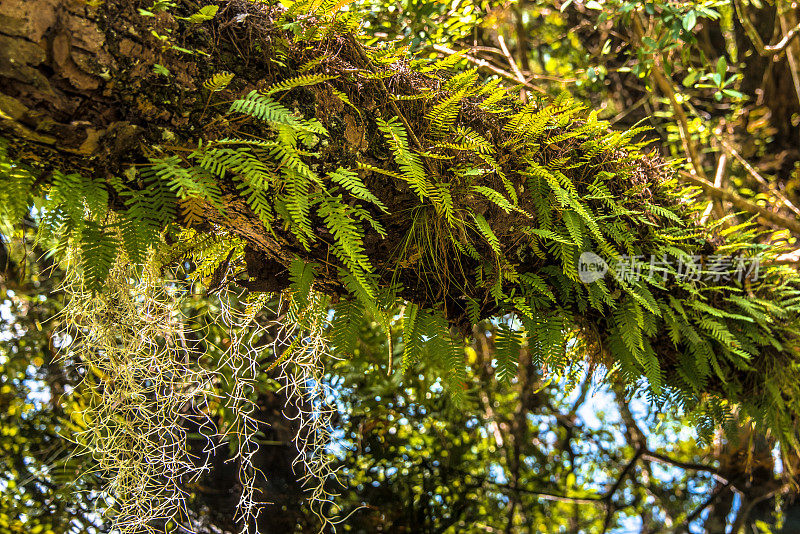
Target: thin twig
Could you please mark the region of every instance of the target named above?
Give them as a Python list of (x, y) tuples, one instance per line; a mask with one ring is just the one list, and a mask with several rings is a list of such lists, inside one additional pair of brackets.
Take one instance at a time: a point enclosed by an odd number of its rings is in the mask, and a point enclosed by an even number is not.
[[(789, 64), (795, 91), (796, 95), (800, 102), (800, 68), (797, 63), (794, 53), (798, 48), (787, 46), (786, 49), (786, 57)], [(782, 31), (787, 32), (790, 23), (787, 19), (787, 10), (784, 2), (780, 2), (778, 6), (778, 15)], [(800, 28), (800, 23), (795, 29)]]
[[(527, 88), (537, 91), (541, 93), (547, 93), (542, 89), (535, 86), (524, 80), (520, 82), (513, 73), (507, 71), (500, 68), (485, 60), (471, 56), (467, 54), (463, 54), (462, 57), (468, 61), (476, 65), (481, 68), (485, 68), (500, 76), (516, 83), (520, 83)], [(433, 49), (441, 53), (451, 55), (459, 53), (458, 51), (438, 44), (434, 44)]]
[(504, 484), (490, 481), (486, 482), (502, 490), (524, 494), (540, 498), (545, 500), (578, 504), (595, 505), (605, 500), (606, 496), (602, 495), (594, 497), (576, 497), (536, 490), (532, 490), (521, 487), (514, 487), (508, 484)]
[(790, 230), (795, 233), (800, 234), (800, 223), (796, 219), (788, 218), (749, 201), (734, 193), (716, 187), (711, 183), (692, 174), (684, 171), (679, 171), (680, 177), (694, 185), (701, 187), (707, 194), (729, 202), (739, 209), (759, 216), (773, 224)]
[[(727, 162), (727, 154), (723, 152), (719, 158), (717, 168), (715, 175), (714, 186), (721, 189), (724, 174)], [(716, 201), (712, 198), (709, 202), (700, 220), (701, 224), (705, 224), (713, 209)]]
[(787, 483), (780, 487), (765, 493), (752, 499), (748, 502), (741, 505), (738, 513), (730, 531), (733, 534), (739, 534), (744, 526), (753, 508), (758, 504), (767, 499), (771, 498), (777, 494), (782, 494), (791, 488), (791, 484)]
[(799, 24), (784, 34), (783, 38), (777, 43), (773, 45), (764, 45), (763, 41), (751, 21), (747, 9), (740, 0), (733, 0), (739, 20), (757, 52), (762, 56), (772, 56), (782, 51), (787, 47), (794, 37), (800, 34), (800, 24)]
[(678, 532), (690, 532), (690, 526), (693, 521), (699, 517), (701, 513), (718, 499), (730, 486), (732, 482), (727, 482), (720, 486), (702, 503), (687, 517), (682, 527), (683, 530), (678, 529)]
[[(498, 35), (498, 40), (504, 55), (510, 65), (516, 79), (519, 83), (523, 84), (527, 83), (523, 75), (506, 45), (505, 40), (501, 32)], [(520, 98), (523, 103), (527, 103), (527, 95), (522, 88), (520, 91)]]
[(711, 132), (721, 144), (726, 152), (737, 160), (752, 177), (762, 185), (768, 188), (769, 192), (774, 195), (788, 208), (796, 214), (800, 216), (800, 210), (784, 195), (780, 191), (771, 189), (769, 182), (755, 170), (746, 159), (742, 157), (736, 149), (721, 135), (716, 132)]
[(612, 126), (637, 109), (645, 104), (649, 99), (651, 95), (647, 94), (642, 97), (635, 103), (631, 106), (625, 109), (611, 119), (609, 121), (609, 126)]
[(604, 500), (606, 501), (606, 513), (602, 530), (602, 534), (606, 533), (609, 527), (615, 511), (613, 504), (613, 497), (627, 477), (629, 473), (633, 468), (644, 452), (644, 449), (638, 448), (632, 458), (625, 467), (619, 477), (604, 496)]
[[(651, 451), (646, 451), (641, 455), (642, 460), (655, 462), (673, 466), (685, 470), (707, 472), (716, 480), (723, 484), (727, 484), (730, 482), (718, 472), (718, 470), (713, 467), (707, 465), (696, 463), (679, 461), (659, 453)], [(736, 490), (735, 486), (733, 489)]]

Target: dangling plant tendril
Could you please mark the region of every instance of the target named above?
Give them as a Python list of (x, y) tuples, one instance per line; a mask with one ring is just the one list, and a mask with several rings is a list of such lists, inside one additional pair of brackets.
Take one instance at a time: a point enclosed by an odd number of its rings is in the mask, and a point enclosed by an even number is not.
[[(187, 345), (184, 319), (180, 311), (180, 296), (177, 285), (163, 280), (151, 265), (137, 273), (130, 264), (118, 263), (111, 271), (103, 291), (96, 294), (86, 288), (76, 269), (70, 268), (63, 288), (70, 299), (62, 313), (65, 327), (60, 336), (62, 357), (71, 360), (84, 375), (82, 384), (89, 393), (89, 404), (80, 415), (86, 429), (72, 438), (89, 452), (108, 481), (106, 489), (113, 503), (113, 528), (122, 532), (155, 532), (157, 524), (178, 523), (187, 516), (187, 484), (199, 478), (208, 469), (209, 447), (200, 458), (190, 451), (187, 426), (194, 424), (208, 437), (213, 436), (213, 424), (203, 409), (214, 395), (213, 386), (214, 374), (195, 365), (195, 355)], [(74, 255), (69, 266), (76, 265)]]
[(259, 351), (253, 347), (253, 341), (258, 339), (260, 328), (255, 318), (267, 299), (262, 296), (251, 303), (243, 313), (231, 306), (229, 298), (222, 297), (220, 319), (230, 332), (230, 346), (226, 352), (223, 363), (232, 371), (233, 383), (226, 401), (226, 406), (234, 416), (234, 420), (223, 430), (222, 436), (236, 444), (236, 452), (229, 461), (239, 460), (239, 480), (242, 490), (237, 509), (236, 519), (242, 522), (242, 534), (250, 534), (251, 521), (256, 521), (262, 503), (255, 498), (258, 471), (253, 462), (253, 458), (257, 453), (259, 448), (256, 439), (259, 423), (252, 415), (256, 408), (254, 400), (256, 393), (256, 383), (259, 373)]
[[(327, 340), (327, 298), (312, 290), (309, 295), (305, 309), (297, 309), (293, 302), (284, 297), (282, 304), (291, 308), (294, 322), (282, 325), (276, 341), (288, 346), (278, 361), (279, 380), (284, 386), (287, 399), (294, 403), (295, 413), (293, 417), (300, 425), (294, 442), (299, 452), (294, 465), (301, 464), (305, 471), (302, 479), (306, 487), (310, 486), (312, 503), (320, 507), (314, 511), (326, 523), (331, 519), (323, 513), (322, 504), (331, 503), (335, 495), (327, 492), (326, 481), (336, 480), (336, 470), (332, 466), (333, 455), (326, 451), (331, 441), (332, 418), (336, 410), (330, 400), (331, 394), (324, 378), (325, 373), (324, 360), (331, 357)], [(296, 339), (302, 340), (295, 344)]]
[[(86, 429), (72, 438), (97, 460), (100, 469), (109, 482), (106, 489), (113, 503), (112, 528), (124, 533), (155, 532), (170, 522), (184, 526), (188, 515), (186, 487), (208, 470), (212, 452), (224, 442), (234, 443), (234, 452), (229, 461), (238, 463), (242, 490), (236, 517), (243, 533), (250, 533), (264, 504), (257, 499), (257, 486), (260, 474), (253, 460), (258, 451), (259, 420), (255, 416), (258, 381), (262, 374), (274, 368), (292, 412), (285, 417), (296, 420), (298, 429), (294, 442), (299, 452), (294, 464), (304, 487), (308, 488), (311, 507), (324, 526), (339, 523), (325, 511), (333, 496), (326, 487), (337, 476), (328, 449), (334, 407), (325, 383), (324, 358), (330, 356), (324, 334), (327, 323), (327, 299), (312, 291), (298, 303), (292, 290), (282, 293), (278, 310), (289, 310), (281, 315), (267, 308), (269, 294), (252, 295), (242, 311), (239, 298), (226, 289), (221, 293), (218, 320), (229, 334), (230, 344), (215, 369), (202, 368), (197, 344), (187, 343), (188, 331), (182, 309), (186, 285), (166, 280), (155, 263), (139, 268), (120, 259), (112, 269), (102, 291), (90, 292), (81, 281), (78, 253), (73, 250), (64, 289), (70, 300), (62, 313), (65, 328), (60, 336), (62, 357), (71, 361), (84, 375), (83, 384), (91, 400), (81, 415)], [(219, 386), (228, 374), (233, 378), (223, 403), (233, 418), (218, 430), (209, 405), (219, 403)], [(275, 339), (271, 348), (276, 359), (267, 369), (263, 362), (264, 348), (256, 344), (269, 329)], [(192, 449), (188, 439), (191, 426), (208, 440), (202, 452)]]
[[(277, 310), (269, 314), (278, 318), (263, 323), (257, 320), (258, 313), (266, 306), (268, 299), (263, 294), (251, 299), (243, 313), (231, 304), (230, 292), (224, 291), (221, 297), (221, 319), (231, 333), (231, 344), (226, 354), (226, 364), (235, 371), (236, 383), (228, 402), (237, 417), (224, 435), (238, 444), (237, 456), (240, 462), (240, 482), (244, 488), (239, 505), (239, 511), (243, 518), (257, 516), (259, 509), (253, 490), (257, 470), (250, 461), (258, 448), (255, 437), (259, 423), (249, 415), (255, 408), (252, 399), (253, 386), (249, 384), (264, 370), (258, 368), (261, 351), (254, 347), (256, 341), (269, 332), (273, 336), (272, 351), (276, 359), (266, 371), (277, 370), (276, 380), (280, 383), (291, 412), (283, 412), (287, 419), (296, 421), (297, 429), (294, 441), (298, 454), (292, 466), (299, 469), (298, 477), (308, 491), (311, 508), (324, 526), (338, 524), (338, 520), (327, 513), (326, 508), (335, 496), (327, 490), (330, 483), (336, 481), (336, 469), (332, 467), (333, 456), (326, 451), (331, 441), (332, 416), (335, 412), (325, 380), (324, 358), (331, 357), (324, 331), (327, 326), (327, 298), (311, 290), (306, 298), (296, 299), (292, 290), (283, 293)], [(247, 525), (243, 531), (249, 532)]]

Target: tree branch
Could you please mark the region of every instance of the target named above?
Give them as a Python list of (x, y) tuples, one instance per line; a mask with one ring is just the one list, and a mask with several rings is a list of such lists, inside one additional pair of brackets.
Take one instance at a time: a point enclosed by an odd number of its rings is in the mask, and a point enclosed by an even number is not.
[(690, 524), (699, 517), (702, 512), (712, 504), (730, 487), (731, 483), (729, 481), (715, 489), (716, 490), (687, 517), (682, 528), (679, 532), (690, 532)]
[[(521, 84), (527, 88), (544, 94), (546, 91), (529, 83), (530, 82), (524, 80), (520, 81), (513, 73), (502, 69), (485, 60), (471, 56), (465, 53), (463, 54), (463, 58), (481, 68), (485, 68), (494, 73), (515, 83)], [(442, 45), (434, 44), (433, 49), (443, 54), (452, 55), (460, 52)]]
[[(687, 116), (683, 106), (678, 102), (674, 88), (671, 81), (665, 73), (662, 65), (665, 60), (663, 53), (654, 53), (651, 74), (656, 84), (669, 100), (674, 113), (678, 121), (679, 129), (684, 150), (696, 175), (703, 179), (707, 180), (698, 149), (692, 138)], [(632, 19), (637, 40), (641, 42), (646, 34), (640, 13), (635, 13)]]
[(749, 17), (749, 13), (741, 0), (734, 0), (734, 5), (736, 8), (738, 18), (744, 29), (759, 55), (767, 57), (777, 54), (783, 51), (800, 32), (800, 24), (785, 33), (781, 40), (777, 43), (773, 45), (765, 45)]
[(751, 202), (734, 193), (719, 188), (707, 181), (684, 171), (679, 171), (680, 177), (686, 181), (703, 189), (706, 194), (715, 198), (729, 202), (739, 209), (743, 211), (757, 215), (777, 226), (788, 229), (795, 233), (800, 234), (800, 223), (795, 219), (790, 219)]
[(743, 158), (735, 148), (720, 134), (713, 132), (713, 134), (723, 147), (724, 151), (735, 158), (754, 179), (767, 188), (770, 193), (775, 195), (784, 205), (796, 214), (800, 216), (800, 210), (784, 195), (779, 191), (771, 189), (767, 180), (758, 173), (747, 160)]
[(603, 499), (606, 503), (606, 514), (604, 520), (602, 532), (604, 534), (608, 530), (611, 521), (616, 510), (615, 509), (613, 503), (613, 495), (617, 492), (628, 475), (642, 455), (645, 450), (638, 447), (634, 455), (625, 467), (616, 481), (603, 497)]
[(686, 470), (699, 471), (707, 472), (713, 476), (713, 478), (724, 484), (729, 484), (731, 483), (714, 468), (707, 465), (690, 462), (679, 461), (659, 453), (651, 451), (645, 451), (641, 456), (643, 460), (666, 464)]

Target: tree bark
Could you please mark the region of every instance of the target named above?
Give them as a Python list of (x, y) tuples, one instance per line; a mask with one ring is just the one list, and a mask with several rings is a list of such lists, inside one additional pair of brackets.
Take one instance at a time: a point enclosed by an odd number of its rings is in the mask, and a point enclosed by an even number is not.
[[(352, 36), (334, 34), (315, 42), (287, 42), (287, 33), (274, 27), (275, 9), (242, 0), (221, 1), (215, 19), (198, 25), (179, 20), (197, 11), (192, 2), (185, 0), (170, 11), (141, 15), (135, 3), (119, 0), (88, 3), (76, 0), (1, 0), (0, 11), (0, 135), (12, 140), (11, 155), (19, 162), (37, 168), (42, 177), (57, 169), (106, 180), (130, 172), (159, 150), (184, 154), (197, 147), (197, 141), (215, 139), (247, 130), (248, 134), (268, 133), (252, 125), (231, 124), (221, 113), (220, 103), (297, 74), (297, 66), (317, 60), (317, 73), (338, 76), (330, 82), (293, 91), (281, 102), (321, 121), (332, 136), (318, 158), (321, 168), (355, 167), (356, 160), (391, 170), (397, 167), (378, 130), (375, 118), (398, 116), (407, 124), (412, 142), (430, 127), (425, 118), (425, 105), (413, 100), (395, 102), (394, 95), (415, 95), (440, 87), (441, 81), (416, 74), (401, 62), (391, 67), (393, 75), (381, 81), (370, 75), (374, 68)], [(286, 266), (296, 257), (318, 262), (323, 268), (317, 283), (329, 293), (345, 293), (325, 242), (332, 240), (321, 221), (316, 222), (322, 238), (307, 251), (290, 232), (269, 233), (230, 183), (225, 190), (225, 217), (209, 206), (204, 232), (226, 231), (247, 241), (246, 259), (250, 289), (273, 290), (287, 286)], [(365, 250), (384, 283), (393, 277), (404, 285), (403, 297), (425, 306), (443, 302), (448, 317), (467, 331), (464, 291), (453, 294), (443, 288), (433, 292), (416, 270), (399, 268), (396, 249), (411, 227), (408, 211), (420, 203), (404, 182), (368, 172), (363, 180), (388, 207), (390, 215), (374, 213), (387, 230), (386, 240), (371, 232), (364, 239)], [(468, 196), (458, 199), (486, 216), (505, 249), (520, 244), (514, 213), (507, 215), (485, 199)], [(458, 122), (473, 128), (495, 144), (503, 140), (502, 120), (465, 101)], [(236, 75), (228, 90), (210, 96), (202, 83), (216, 73), (229, 71)], [(495, 157), (517, 187), (526, 180), (516, 172), (517, 153), (499, 150)], [(638, 176), (656, 186), (667, 172), (646, 159)], [(485, 289), (471, 296), (485, 305), (484, 316), (492, 309)], [(353, 106), (348, 108), (332, 91), (346, 92)], [(123, 207), (112, 188), (112, 203)], [(561, 148), (555, 146), (550, 157), (556, 158)], [(542, 266), (532, 259), (531, 271)], [(430, 168), (434, 174), (447, 169)], [(492, 254), (487, 246), (481, 253)]]

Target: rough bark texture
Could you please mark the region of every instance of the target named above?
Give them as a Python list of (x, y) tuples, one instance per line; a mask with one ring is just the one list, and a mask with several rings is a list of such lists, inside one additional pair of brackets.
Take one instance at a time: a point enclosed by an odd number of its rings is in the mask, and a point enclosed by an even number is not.
[[(178, 150), (196, 147), (197, 139), (212, 139), (236, 131), (219, 113), (218, 103), (285, 78), (287, 69), (275, 61), (276, 45), (286, 51), (285, 63), (293, 67), (322, 56), (322, 70), (334, 74), (356, 70), (360, 57), (354, 41), (342, 36), (323, 41), (315, 48), (286, 48), (281, 36), (272, 33), (270, 9), (247, 2), (223, 2), (216, 19), (204, 24), (180, 24), (175, 15), (189, 15), (197, 9), (185, 6), (148, 17), (138, 14), (136, 2), (109, 1), (93, 7), (82, 1), (64, 0), (3, 1), (0, 5), (0, 126), (3, 135), (14, 141), (12, 151), (18, 161), (40, 167), (44, 178), (54, 169), (105, 178), (123, 173), (129, 166), (144, 162), (154, 145), (168, 145)], [(388, 96), (377, 81), (358, 78), (348, 92), (360, 113), (346, 106), (326, 87), (297, 90), (288, 104), (321, 121), (334, 139), (321, 158), (341, 166), (353, 165), (357, 153), (367, 162), (382, 163), (389, 156), (375, 143), (377, 130), (373, 116), (389, 109)], [(308, 253), (289, 235), (270, 236), (242, 199), (231, 193), (225, 198), (227, 219), (208, 209), (208, 232), (218, 225), (244, 238), (248, 242), (247, 260), (251, 289), (278, 289), (287, 282), (285, 267), (296, 254), (327, 263), (328, 251), (323, 242)], [(213, 74), (225, 71), (236, 73), (235, 82), (210, 105), (201, 84)], [(383, 184), (375, 190), (395, 214), (414, 199), (413, 194)], [(397, 239), (365, 241), (368, 254), (381, 272)], [(411, 90), (411, 77), (402, 74), (385, 82), (395, 91)], [(322, 273), (321, 285), (331, 291), (341, 290), (334, 271)], [(402, 236), (403, 221), (386, 221), (390, 235)], [(404, 110), (421, 120), (413, 104)], [(157, 64), (169, 70), (172, 76), (165, 76)], [(412, 287), (419, 282), (410, 278), (404, 281)], [(489, 131), (491, 124), (482, 125), (481, 131)], [(193, 55), (176, 49), (192, 49)]]

